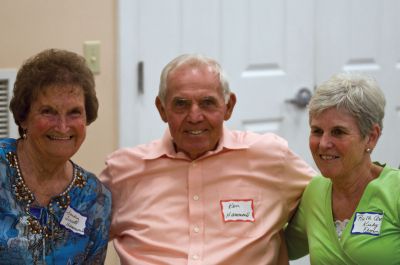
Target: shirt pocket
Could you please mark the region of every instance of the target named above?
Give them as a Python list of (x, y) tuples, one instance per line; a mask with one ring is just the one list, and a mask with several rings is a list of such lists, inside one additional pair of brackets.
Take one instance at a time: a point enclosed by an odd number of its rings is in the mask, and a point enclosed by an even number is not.
[(263, 227), (260, 209), (261, 198), (261, 194), (260, 190), (253, 188), (237, 188), (233, 190), (219, 190), (218, 193), (218, 202), (217, 200), (219, 214), (218, 215), (217, 225), (220, 236), (236, 237), (240, 238), (255, 237), (259, 236), (263, 234)]

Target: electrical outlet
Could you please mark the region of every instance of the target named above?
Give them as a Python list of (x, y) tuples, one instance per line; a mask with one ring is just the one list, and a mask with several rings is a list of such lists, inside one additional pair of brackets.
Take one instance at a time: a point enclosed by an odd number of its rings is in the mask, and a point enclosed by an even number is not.
[(99, 74), (100, 72), (100, 41), (85, 41), (83, 45), (83, 48), (84, 56), (86, 60), (88, 66), (94, 74)]

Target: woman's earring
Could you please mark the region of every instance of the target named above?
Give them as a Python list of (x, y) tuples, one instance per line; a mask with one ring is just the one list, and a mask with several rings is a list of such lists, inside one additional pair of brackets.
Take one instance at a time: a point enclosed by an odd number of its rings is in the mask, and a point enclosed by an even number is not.
[(366, 151), (367, 153), (371, 153), (372, 149), (371, 151), (371, 148), (367, 148)]
[(27, 139), (27, 129), (23, 129), (23, 133), (22, 137), (23, 139)]

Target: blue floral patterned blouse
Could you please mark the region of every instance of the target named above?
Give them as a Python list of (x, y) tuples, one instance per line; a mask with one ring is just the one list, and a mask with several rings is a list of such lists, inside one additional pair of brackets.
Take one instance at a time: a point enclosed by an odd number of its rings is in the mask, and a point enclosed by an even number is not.
[(34, 205), (34, 196), (25, 185), (24, 181), (20, 173), (16, 152), (17, 140), (9, 138), (0, 140), (0, 264), (45, 264), (50, 265), (55, 264), (59, 265), (70, 264), (103, 264), (105, 259), (109, 233), (111, 206), (111, 194), (93, 174), (74, 164), (74, 177), (68, 188), (61, 194), (53, 198), (47, 207), (39, 207)]

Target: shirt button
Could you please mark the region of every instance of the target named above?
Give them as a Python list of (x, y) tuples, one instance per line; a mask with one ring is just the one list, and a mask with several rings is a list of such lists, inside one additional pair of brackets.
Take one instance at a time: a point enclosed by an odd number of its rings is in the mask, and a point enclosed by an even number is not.
[(193, 260), (198, 260), (199, 258), (200, 257), (196, 254), (192, 255), (192, 257)]
[(198, 201), (199, 200), (199, 196), (198, 195), (194, 195), (193, 198), (194, 201)]
[(193, 230), (195, 233), (199, 233), (200, 229), (198, 226), (195, 226), (193, 229)]

